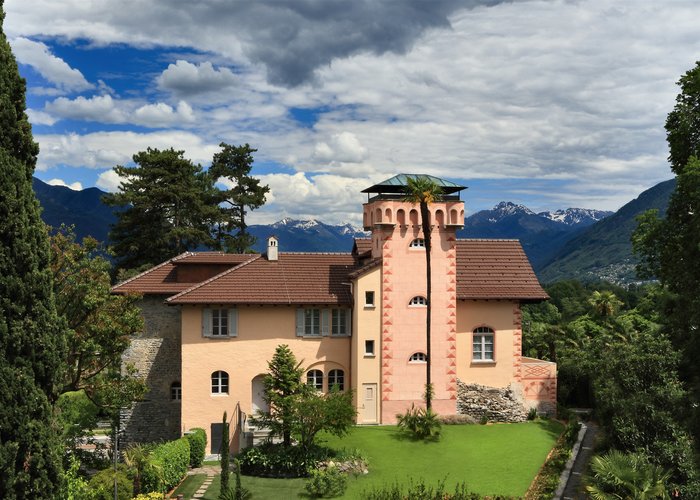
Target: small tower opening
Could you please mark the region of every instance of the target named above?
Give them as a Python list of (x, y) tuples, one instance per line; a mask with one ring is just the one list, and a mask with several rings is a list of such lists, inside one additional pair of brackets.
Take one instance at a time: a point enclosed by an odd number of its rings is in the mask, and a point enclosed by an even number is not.
[(275, 236), (271, 236), (268, 238), (267, 251), (267, 257), (268, 261), (278, 261), (278, 241)]

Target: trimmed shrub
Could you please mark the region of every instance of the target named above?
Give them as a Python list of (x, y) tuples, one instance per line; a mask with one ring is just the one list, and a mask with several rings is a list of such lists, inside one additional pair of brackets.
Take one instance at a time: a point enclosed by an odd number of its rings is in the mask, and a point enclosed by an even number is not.
[(207, 440), (205, 430), (200, 428), (193, 428), (184, 436), (189, 440), (190, 450), (190, 467), (194, 468), (202, 466), (205, 456)]
[(265, 477), (307, 477), (309, 470), (317, 468), (319, 463), (331, 457), (332, 452), (325, 448), (314, 446), (309, 450), (305, 450), (299, 446), (286, 447), (281, 444), (266, 443), (260, 446), (248, 448), (239, 454), (241, 472), (246, 475)]
[[(94, 475), (89, 482), (90, 498), (93, 500), (114, 500), (114, 483), (115, 473), (112, 467), (101, 471)], [(123, 464), (119, 464), (116, 474), (118, 496), (118, 500), (130, 500), (133, 495), (133, 482), (128, 476), (126, 468)]]
[(347, 477), (336, 467), (329, 467), (324, 470), (314, 469), (310, 471), (310, 476), (306, 483), (305, 488), (308, 493), (313, 497), (318, 498), (330, 498), (342, 496), (345, 492), (347, 488)]
[(147, 492), (165, 492), (177, 486), (187, 472), (190, 461), (190, 451), (189, 440), (183, 437), (177, 440), (164, 443), (159, 445), (154, 448), (149, 457), (148, 464), (143, 473), (142, 486), (143, 490)]

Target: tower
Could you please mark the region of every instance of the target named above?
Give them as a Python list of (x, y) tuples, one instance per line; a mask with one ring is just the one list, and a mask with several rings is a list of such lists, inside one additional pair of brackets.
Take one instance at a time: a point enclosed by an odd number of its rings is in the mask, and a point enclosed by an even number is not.
[(434, 389), (433, 408), (439, 413), (456, 414), (456, 344), (457, 298), (456, 229), (463, 227), (464, 207), (458, 193), (465, 188), (451, 182), (425, 175), (401, 174), (364, 190), (368, 195), (368, 201), (363, 207), (363, 223), (365, 230), (371, 230), (372, 258), (381, 260), (381, 290), (379, 300), (381, 307), (380, 357), (381, 389), (381, 421), (386, 423), (395, 421), (395, 414), (401, 413), (413, 403), (422, 405), (426, 379), (426, 311), (427, 307), (425, 243), (419, 206), (404, 200), (408, 178), (428, 178), (442, 188), (442, 198), (428, 206), (430, 216), (432, 248), (431, 253), (432, 286), (431, 311), (431, 378)]

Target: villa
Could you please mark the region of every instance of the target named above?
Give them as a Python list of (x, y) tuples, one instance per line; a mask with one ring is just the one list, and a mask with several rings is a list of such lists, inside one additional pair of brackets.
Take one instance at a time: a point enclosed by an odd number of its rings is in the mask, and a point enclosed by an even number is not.
[[(266, 407), (263, 395), (263, 380), (276, 346), (286, 343), (302, 363), (307, 382), (323, 392), (334, 386), (354, 392), (358, 424), (394, 424), (397, 414), (422, 401), (426, 377), (426, 278), (425, 245), (418, 206), (403, 200), (407, 176), (403, 174), (363, 190), (369, 196), (363, 207), (363, 225), (372, 237), (357, 240), (349, 253), (288, 253), (274, 236), (269, 237), (266, 254), (228, 254), (217, 252), (186, 252), (114, 287), (114, 293), (140, 293), (145, 329), (124, 356), (146, 377), (150, 392), (124, 416), (127, 439), (138, 441), (171, 439), (196, 426), (206, 429), (212, 453), (217, 451), (223, 411), (228, 411), (233, 427), (234, 451), (249, 441), (249, 416)], [(522, 413), (533, 407), (542, 412), (553, 413), (556, 408), (556, 364), (521, 356), (521, 304), (548, 299), (517, 240), (457, 239), (456, 232), (464, 222), (464, 205), (459, 193), (464, 187), (432, 177), (443, 190), (442, 199), (429, 205), (432, 231), (432, 342), (433, 408), (440, 414), (452, 415), (474, 409), (474, 393), (486, 412), (494, 394), (508, 397)], [(461, 387), (469, 387), (473, 403), (464, 403)]]

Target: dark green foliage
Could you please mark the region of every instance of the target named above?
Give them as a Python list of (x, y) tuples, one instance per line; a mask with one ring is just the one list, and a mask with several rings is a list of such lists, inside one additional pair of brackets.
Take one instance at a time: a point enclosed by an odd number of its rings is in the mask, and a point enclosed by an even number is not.
[(205, 456), (207, 440), (205, 430), (200, 428), (194, 428), (189, 430), (185, 437), (188, 439), (190, 446), (190, 467), (194, 468), (202, 466)]
[[(114, 500), (114, 488), (115, 472), (113, 468), (108, 468), (99, 472), (92, 477), (89, 482), (89, 488), (91, 495), (90, 500)], [(116, 471), (117, 489), (117, 500), (130, 500), (133, 495), (133, 485), (132, 481), (129, 477), (126, 467), (120, 464)]]
[(462, 483), (456, 486), (454, 492), (448, 492), (445, 487), (444, 481), (440, 481), (437, 486), (426, 485), (422, 479), (416, 482), (409, 478), (408, 485), (403, 485), (395, 484), (376, 489), (363, 493), (363, 497), (367, 500), (474, 500), (511, 500), (513, 497), (499, 495), (491, 496), (485, 496), (467, 491), (466, 485)]
[(407, 409), (405, 413), (396, 415), (399, 429), (406, 434), (415, 439), (430, 440), (437, 440), (441, 432), (441, 422), (436, 413), (429, 409), (423, 408), (417, 408), (412, 404), (411, 408)]
[(310, 476), (305, 485), (305, 488), (312, 498), (332, 498), (342, 496), (345, 492), (347, 488), (347, 477), (336, 467), (328, 467), (325, 469), (316, 469), (310, 471)]
[(234, 490), (234, 500), (248, 500), (251, 496), (250, 492), (245, 488), (242, 487), (241, 480), (241, 469), (240, 462), (237, 458), (234, 461), (235, 487)]
[(315, 436), (323, 430), (339, 437), (346, 434), (355, 421), (356, 413), (352, 402), (353, 396), (353, 391), (340, 391), (337, 387), (333, 387), (329, 393), (325, 394), (321, 393), (314, 388), (303, 384), (299, 393), (293, 398), (293, 406), (294, 422), (293, 429), (294, 435), (298, 436), (299, 444), (302, 448), (308, 450), (313, 447)]
[(230, 477), (230, 453), (229, 449), (230, 445), (229, 430), (229, 423), (227, 417), (227, 413), (225, 410), (222, 420), (223, 427), (220, 447), (221, 483), (221, 491), (224, 492), (229, 489)]
[(266, 477), (306, 477), (311, 469), (315, 469), (320, 462), (332, 457), (334, 453), (329, 449), (317, 446), (305, 450), (298, 446), (285, 446), (281, 444), (266, 443), (260, 446), (245, 449), (239, 456), (242, 472), (247, 475)]
[(144, 469), (142, 481), (142, 491), (149, 492), (153, 491), (160, 492), (165, 492), (175, 487), (183, 478), (187, 472), (190, 460), (190, 456), (189, 441), (185, 438), (180, 439), (164, 443), (157, 446), (152, 450), (148, 457), (148, 464)]
[(25, 113), (25, 81), (19, 76), (17, 65), (3, 31), (4, 11), (0, 0), (0, 471), (0, 499), (41, 497), (50, 498), (58, 494), (61, 481), (61, 431), (53, 416), (52, 405), (58, 395), (58, 385), (64, 367), (65, 333), (55, 309), (49, 261), (49, 249), (47, 232), (40, 218), (39, 206), (32, 190), (32, 179), (38, 148), (32, 137), (31, 128)]
[(665, 125), (670, 152), (669, 159), (674, 173), (679, 174), (683, 171), (691, 156), (700, 157), (700, 60), (695, 67), (682, 76), (678, 82), (682, 90), (677, 97), (675, 107), (669, 114)]
[(59, 398), (56, 405), (59, 420), (63, 427), (62, 439), (66, 447), (70, 448), (72, 453), (76, 454), (79, 450), (78, 446), (79, 440), (88, 436), (91, 434), (91, 430), (97, 426), (98, 414), (98, 407), (81, 391), (63, 393)]
[(105, 195), (104, 200), (108, 205), (122, 208), (117, 213), (118, 221), (112, 228), (110, 235), (119, 269), (131, 269), (154, 265), (188, 250), (214, 244), (209, 231), (219, 209), (214, 200), (216, 194), (212, 179), (201, 167), (184, 158), (184, 151), (149, 149), (133, 155), (134, 167), (116, 166), (114, 171), (123, 178), (119, 193)]
[(260, 180), (249, 175), (252, 168), (253, 160), (252, 154), (257, 151), (246, 144), (242, 146), (232, 146), (222, 142), (219, 146), (223, 149), (214, 155), (209, 173), (214, 180), (222, 178), (232, 183), (232, 188), (218, 192), (217, 203), (221, 204), (220, 215), (216, 223), (216, 237), (219, 246), (223, 247), (227, 252), (242, 253), (251, 248), (255, 243), (255, 238), (247, 232), (247, 226), (245, 222), (246, 208), (253, 210), (262, 206), (265, 202), (269, 187), (260, 185)]

